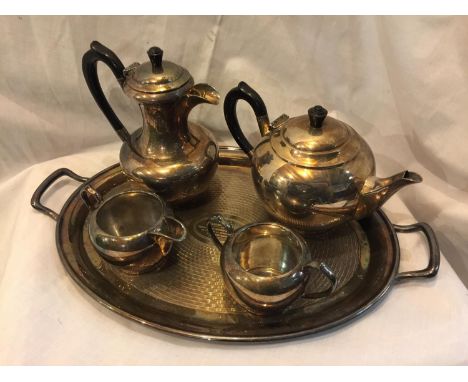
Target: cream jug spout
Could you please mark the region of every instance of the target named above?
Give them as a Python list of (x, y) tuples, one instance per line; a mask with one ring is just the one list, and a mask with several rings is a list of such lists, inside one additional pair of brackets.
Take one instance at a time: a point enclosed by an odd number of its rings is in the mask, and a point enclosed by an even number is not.
[(359, 219), (364, 217), (381, 206), (392, 196), (403, 187), (413, 184), (422, 182), (422, 177), (416, 173), (407, 170), (386, 178), (380, 178), (373, 176), (367, 178), (362, 189), (360, 199), (357, 207), (355, 219)]

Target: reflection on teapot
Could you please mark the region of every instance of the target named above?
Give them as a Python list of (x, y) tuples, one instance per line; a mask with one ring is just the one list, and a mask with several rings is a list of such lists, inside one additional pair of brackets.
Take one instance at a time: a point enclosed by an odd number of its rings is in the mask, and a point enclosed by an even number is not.
[[(330, 228), (350, 219), (361, 219), (370, 214), (384, 203), (397, 191), (406, 185), (421, 182), (422, 178), (417, 174), (407, 170), (387, 178), (376, 178), (375, 173), (375, 161), (372, 151), (362, 137), (348, 125), (327, 115), (327, 111), (321, 105), (310, 108), (307, 115), (291, 118), (284, 115), (270, 124), (265, 104), (259, 95), (245, 83), (241, 83), (227, 94), (224, 105), (224, 111), (227, 124), (237, 143), (251, 157), (252, 167), (252, 175), (256, 189), (268, 212), (285, 224), (290, 225), (302, 230), (322, 230)], [(255, 113), (262, 138), (255, 148), (248, 142), (239, 125), (236, 113), (236, 105), (239, 100), (245, 100), (251, 105)]]
[[(206, 84), (194, 84), (193, 78), (187, 70), (171, 62), (162, 60), (163, 52), (160, 48), (153, 47), (148, 50), (149, 61), (142, 64), (135, 63), (126, 68), (113, 52), (96, 41), (91, 44), (91, 48), (83, 57), (83, 72), (88, 86), (95, 100), (117, 133), (124, 143), (120, 152), (120, 161), (122, 169), (128, 176), (143, 182), (168, 201), (179, 202), (193, 198), (205, 191), (209, 180), (216, 171), (218, 159), (218, 147), (212, 134), (202, 126), (186, 121), (192, 108), (202, 103), (219, 104), (219, 95), (215, 89)], [(97, 65), (99, 61), (103, 62), (112, 70), (124, 92), (138, 102), (143, 116), (143, 126), (130, 135), (110, 106), (102, 91), (97, 74)]]

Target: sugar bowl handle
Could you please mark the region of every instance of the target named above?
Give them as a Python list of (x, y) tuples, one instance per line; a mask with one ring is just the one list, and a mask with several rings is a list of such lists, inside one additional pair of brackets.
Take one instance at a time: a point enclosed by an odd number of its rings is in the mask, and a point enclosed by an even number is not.
[(217, 224), (222, 226), (226, 232), (228, 236), (229, 237), (234, 231), (234, 230), (231, 224), (227, 221), (226, 221), (224, 217), (218, 214), (212, 216), (209, 220), (207, 224), (207, 229), (210, 235), (212, 240), (217, 247), (221, 252), (223, 245), (217, 236), (214, 230), (213, 225), (213, 224)]
[(106, 98), (101, 87), (97, 72), (97, 63), (100, 61), (106, 64), (112, 71), (121, 87), (125, 81), (124, 71), (125, 67), (115, 53), (97, 41), (92, 41), (90, 48), (84, 55), (82, 59), (82, 69), (85, 80), (90, 91), (95, 101), (114, 129), (120, 138), (125, 142), (130, 143), (130, 134), (116, 115)]
[(238, 86), (229, 91), (225, 98), (224, 105), (224, 113), (226, 122), (233, 137), (243, 151), (247, 153), (251, 158), (253, 147), (246, 138), (239, 125), (236, 110), (238, 100), (243, 100), (249, 103), (253, 110), (256, 116), (261, 135), (263, 136), (269, 133), (270, 129), (270, 123), (266, 107), (261, 97), (257, 92), (244, 82), (240, 82)]
[(330, 284), (329, 288), (323, 291), (319, 292), (314, 292), (310, 293), (306, 292), (302, 295), (303, 298), (312, 299), (328, 296), (336, 289), (337, 281), (336, 277), (334, 273), (325, 263), (316, 261), (312, 261), (304, 266), (303, 271), (308, 273), (312, 270), (318, 270), (326, 277)]

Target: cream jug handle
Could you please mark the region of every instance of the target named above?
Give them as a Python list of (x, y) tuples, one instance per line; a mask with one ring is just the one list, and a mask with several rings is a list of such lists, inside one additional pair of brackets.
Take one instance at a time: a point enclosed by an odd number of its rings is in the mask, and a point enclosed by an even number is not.
[(108, 48), (96, 41), (93, 41), (90, 46), (90, 50), (85, 53), (82, 59), (82, 70), (88, 87), (95, 101), (110, 123), (122, 141), (126, 142), (130, 144), (130, 134), (116, 115), (106, 98), (102, 90), (97, 73), (97, 65), (98, 61), (105, 63), (112, 71), (120, 85), (122, 87), (125, 80), (124, 71), (124, 66), (118, 57)]
[(237, 117), (236, 108), (238, 100), (243, 100), (249, 103), (255, 113), (257, 121), (262, 137), (269, 133), (270, 129), (270, 123), (266, 107), (262, 99), (257, 92), (244, 82), (240, 82), (238, 86), (230, 90), (228, 94), (226, 95), (224, 103), (224, 113), (226, 122), (231, 133), (241, 149), (251, 157), (253, 148), (241, 130)]
[(101, 194), (92, 187), (88, 185), (84, 187), (80, 193), (80, 196), (82, 200), (88, 208), (90, 210), (95, 210), (101, 204), (103, 200)]

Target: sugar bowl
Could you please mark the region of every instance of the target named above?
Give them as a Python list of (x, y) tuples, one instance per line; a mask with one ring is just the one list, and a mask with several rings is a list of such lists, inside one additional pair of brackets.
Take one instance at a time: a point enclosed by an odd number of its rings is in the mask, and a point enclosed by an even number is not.
[[(283, 310), (297, 298), (318, 298), (326, 296), (332, 293), (336, 286), (336, 278), (332, 270), (323, 262), (313, 261), (307, 245), (303, 238), (293, 231), (275, 222), (255, 223), (244, 226), (234, 230), (231, 224), (220, 215), (213, 215), (206, 226), (214, 243), (221, 252), (220, 264), (227, 289), (235, 300), (251, 312), (260, 315), (273, 313)], [(309, 280), (318, 270), (329, 280), (330, 286), (327, 290), (309, 293), (305, 290)], [(219, 225), (227, 232), (227, 238), (224, 244), (220, 242), (213, 225)]]

